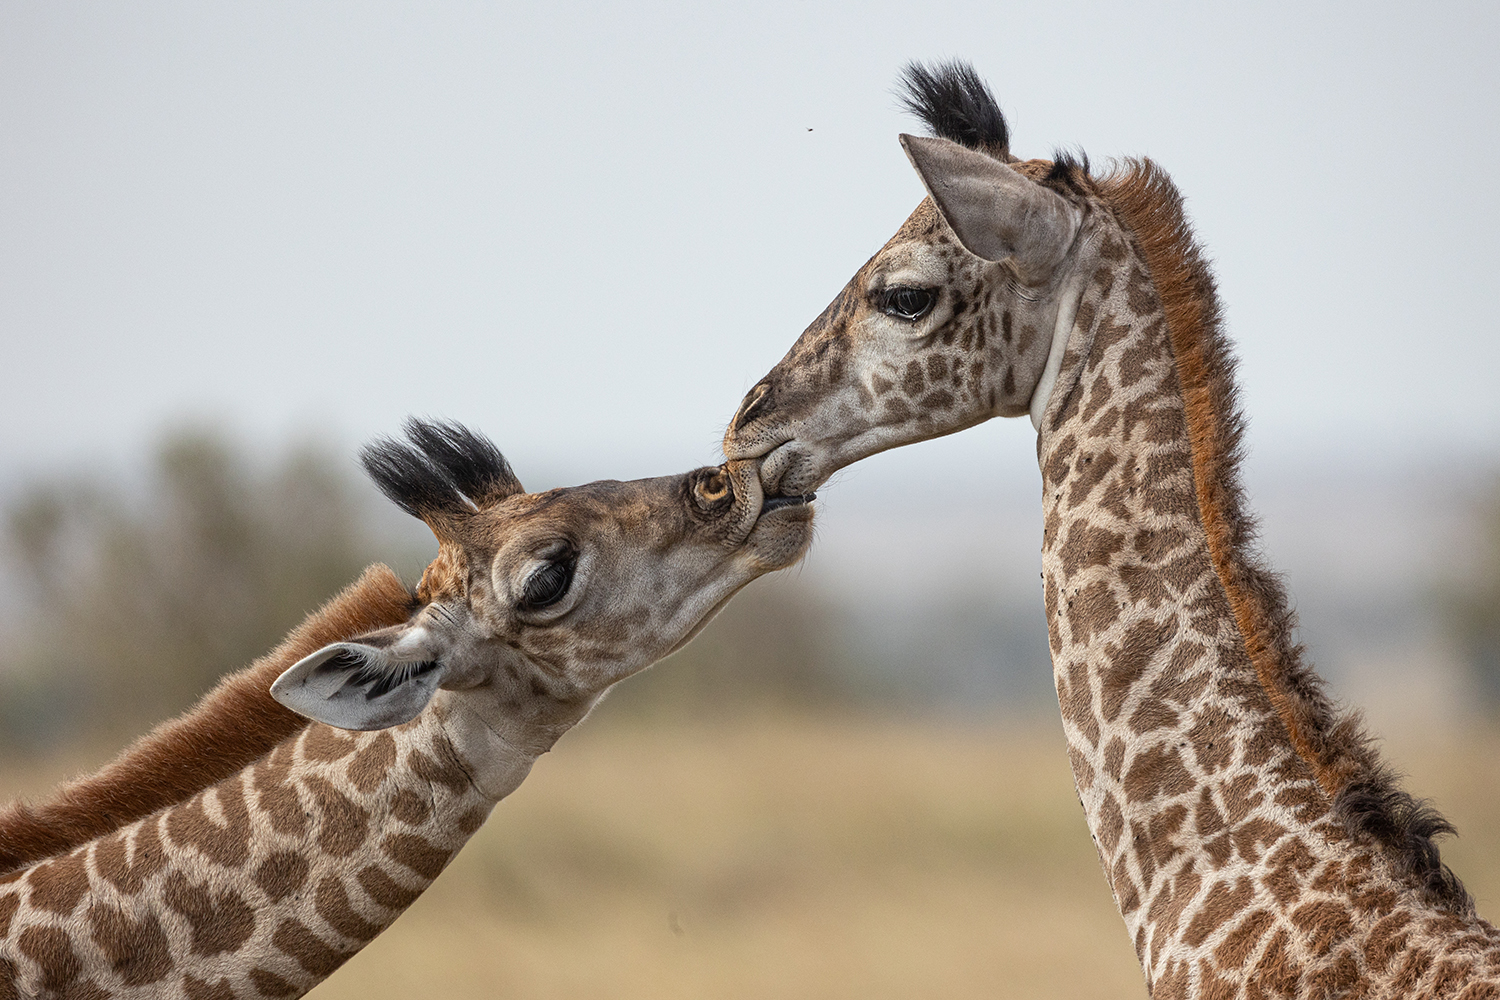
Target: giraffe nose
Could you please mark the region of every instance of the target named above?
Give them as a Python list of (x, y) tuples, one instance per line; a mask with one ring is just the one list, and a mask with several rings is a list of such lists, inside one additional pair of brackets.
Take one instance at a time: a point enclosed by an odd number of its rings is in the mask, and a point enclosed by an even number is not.
[(768, 408), (772, 396), (770, 383), (762, 382), (747, 393), (735, 418), (731, 425), (731, 431), (736, 433), (740, 431)]

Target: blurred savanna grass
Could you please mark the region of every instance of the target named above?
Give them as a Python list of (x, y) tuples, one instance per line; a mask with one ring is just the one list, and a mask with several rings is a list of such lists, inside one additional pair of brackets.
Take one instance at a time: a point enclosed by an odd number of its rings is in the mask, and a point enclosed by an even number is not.
[[(941, 671), (942, 649), (904, 667), (902, 684), (871, 680), (849, 610), (793, 573), (755, 582), (690, 647), (615, 691), (595, 714), (542, 759), (437, 882), (397, 923), (313, 993), (318, 997), (738, 998), (1089, 997), (1144, 996), (1141, 977), (1076, 801), (1054, 705), (1040, 715), (984, 703), (961, 712), (923, 699), (923, 679)], [(14, 492), (7, 504), (6, 572), (14, 599), (0, 656), (0, 790), (34, 797), (68, 774), (95, 766), (151, 723), (184, 708), (222, 673), (246, 664), (373, 558), (393, 561), (410, 577), (431, 546), (419, 528), (402, 535), (349, 465), (310, 445), (257, 461), (222, 437), (188, 432), (165, 439), (148, 474), (123, 491), (102, 475), (43, 480)], [(1390, 755), (1461, 829), (1444, 854), (1493, 917), (1500, 886), (1500, 728), (1473, 723), (1403, 733)], [(1465, 622), (1486, 613), (1470, 601)]]
[[(609, 717), (608, 706), (544, 758), (435, 885), (396, 925), (315, 992), (316, 997), (679, 997), (683, 998), (1144, 997), (1145, 990), (1123, 922), (1115, 910), (1075, 797), (1058, 722), (937, 718), (771, 712), (713, 723), (679, 722), (651, 727)], [(1464, 834), (1444, 851), (1491, 917), (1500, 894), (1500, 734), (1482, 729), (1391, 748), (1419, 791), (1433, 796)]]

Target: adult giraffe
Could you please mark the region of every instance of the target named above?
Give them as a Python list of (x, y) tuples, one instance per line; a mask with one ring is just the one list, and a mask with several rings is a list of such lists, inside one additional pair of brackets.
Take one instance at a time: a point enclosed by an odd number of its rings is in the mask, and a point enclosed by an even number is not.
[[(441, 547), (413, 593), (380, 566), (304, 624), (275, 654), (218, 688), (193, 712), (148, 738), (95, 778), (74, 784), (52, 802), (0, 818), (0, 998), (229, 1000), (303, 995), (378, 934), (430, 884), (504, 796), (521, 784), (535, 759), (590, 710), (608, 687), (681, 646), (743, 585), (800, 557), (810, 539), (812, 514), (803, 502), (762, 498), (753, 462), (669, 477), (526, 494), (492, 444), (456, 425), (412, 422), (409, 446), (387, 442), (366, 451), (366, 467), (387, 495), (432, 526)], [(299, 714), (279, 712), (265, 688)]]
[(1442, 864), (1432, 838), (1452, 828), (1399, 789), (1353, 718), (1336, 713), (1291, 635), (1291, 614), (1281, 587), (1249, 551), (1254, 531), (1238, 488), (1240, 417), (1211, 274), (1192, 238), (1174, 185), (1151, 161), (1130, 161), (1101, 177), (1073, 157), (1017, 162), (998, 106), (969, 66), (954, 64), (905, 73), (907, 104), (939, 137), (900, 139), (930, 195), (745, 399), (725, 435), (725, 454), (736, 460), (760, 459), (766, 492), (795, 496), (815, 488), (837, 469), (881, 450), (957, 431), (995, 416), (1029, 415), (1037, 429), (1044, 496), (1043, 577), (1055, 679), (1076, 787), (1105, 872), (1154, 997), (1500, 997), (1500, 933), (1477, 917), (1458, 879)]

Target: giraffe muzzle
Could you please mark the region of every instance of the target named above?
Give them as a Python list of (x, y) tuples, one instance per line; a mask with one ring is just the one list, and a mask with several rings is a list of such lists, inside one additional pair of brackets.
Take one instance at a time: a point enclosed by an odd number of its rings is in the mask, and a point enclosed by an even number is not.
[(787, 507), (807, 505), (816, 499), (816, 492), (798, 495), (788, 496), (769, 496), (764, 499), (761, 509), (761, 516), (775, 510)]

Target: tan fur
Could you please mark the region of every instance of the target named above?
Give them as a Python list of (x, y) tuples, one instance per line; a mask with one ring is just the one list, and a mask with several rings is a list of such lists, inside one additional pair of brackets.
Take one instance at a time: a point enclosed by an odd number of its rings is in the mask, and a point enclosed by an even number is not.
[(63, 852), (187, 798), (243, 769), (310, 723), (277, 703), (267, 693), (272, 681), (294, 663), (327, 644), (407, 621), (415, 606), (412, 594), (387, 566), (375, 564), (356, 581), (295, 629), (274, 651), (241, 672), (226, 677), (189, 712), (157, 727), (96, 773), (60, 787), (47, 801), (36, 805), (15, 802), (0, 817), (0, 871), (8, 871)]
[(1248, 552), (1256, 531), (1253, 519), (1244, 511), (1238, 469), (1242, 421), (1235, 408), (1236, 392), (1212, 289), (1212, 281), (1184, 215), (1181, 196), (1163, 170), (1147, 159), (1098, 182), (1098, 190), (1137, 242), (1162, 301), (1184, 400), (1200, 514), (1215, 568), (1230, 601), (1249, 656), (1299, 755), (1311, 765), (1320, 785), (1331, 798), (1357, 780), (1383, 784), (1390, 781), (1353, 715), (1338, 716), (1303, 663), (1291, 631), (1295, 622), (1279, 582)]
[[(610, 685), (679, 647), (706, 614), (755, 577), (799, 559), (809, 541), (812, 513), (806, 503), (764, 511), (753, 465), (728, 469), (737, 487), (714, 501), (698, 501), (695, 484), (723, 479), (724, 469), (629, 483), (596, 483), (537, 497), (509, 495), (448, 520), (470, 529), (446, 544), (424, 578), (433, 602), (422, 601), (379, 566), (294, 632), (272, 655), (220, 685), (191, 715), (161, 728), (94, 777), (76, 782), (41, 807), (13, 809), (0, 829), (18, 866), (0, 876), (0, 999), (18, 995), (44, 1000), (291, 997), (303, 995), (364, 946), (416, 899), (563, 732), (582, 719)], [(504, 462), (494, 447), (461, 427), (418, 423), (408, 433), (426, 452), (386, 446), (378, 480), (407, 499), (494, 497)], [(387, 680), (421, 701), (380, 702)]]
[[(1180, 197), (1164, 173), (1145, 160), (1096, 181), (1077, 158), (1017, 163), (1013, 169), (1069, 199), (1081, 221), (1070, 264), (1044, 294), (1023, 294), (1005, 268), (953, 250), (952, 237), (925, 201), (749, 395), (726, 437), (726, 455), (763, 459), (787, 492), (817, 487), (838, 469), (879, 450), (952, 432), (1006, 411), (990, 392), (934, 392), (923, 374), (972, 371), (1028, 398), (1038, 423), (1044, 518), (1042, 573), (1056, 686), (1076, 786), (1105, 873), (1154, 997), (1366, 996), (1387, 999), (1500, 996), (1500, 932), (1479, 918), (1432, 841), (1452, 827), (1399, 788), (1350, 714), (1337, 712), (1293, 639), (1294, 617), (1279, 581), (1254, 555), (1255, 526), (1237, 484), (1242, 423), (1212, 278), (1185, 221)], [(1028, 394), (1041, 376), (1024, 349), (1004, 357), (991, 348), (1060, 327), (1070, 302), (1076, 310), (1054, 384), (1040, 400)], [(915, 317), (903, 338), (878, 313), (886, 283), (913, 281), (939, 288), (931, 322)], [(944, 170), (931, 167), (928, 188), (948, 182)]]

